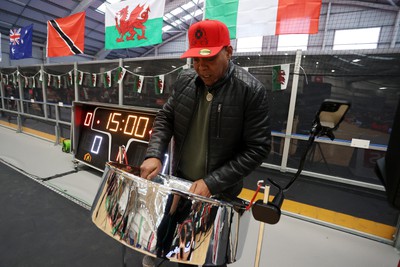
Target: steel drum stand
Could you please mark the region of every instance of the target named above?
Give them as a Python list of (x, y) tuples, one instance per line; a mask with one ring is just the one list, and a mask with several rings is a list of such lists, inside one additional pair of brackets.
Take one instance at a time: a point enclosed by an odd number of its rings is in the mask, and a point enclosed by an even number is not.
[[(260, 222), (258, 235), (258, 239), (255, 258), (254, 265), (254, 267), (259, 267), (261, 254), (263, 239), (265, 223), (264, 222)], [(261, 180), (262, 181), (258, 181), (258, 185), (260, 188), (264, 190), (263, 204), (264, 203), (268, 203), (270, 188), (270, 186), (269, 185), (261, 186), (262, 182), (263, 183), (265, 182)]]

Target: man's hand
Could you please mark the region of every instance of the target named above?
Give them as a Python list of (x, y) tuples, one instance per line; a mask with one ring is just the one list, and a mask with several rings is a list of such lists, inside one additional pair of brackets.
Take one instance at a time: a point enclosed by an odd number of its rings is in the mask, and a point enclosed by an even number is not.
[(206, 197), (210, 197), (211, 196), (211, 192), (209, 191), (208, 187), (204, 181), (205, 180), (202, 179), (195, 181), (192, 185), (189, 190), (190, 193), (192, 193)]
[(149, 158), (145, 160), (144, 160), (141, 166), (140, 167), (140, 177), (150, 180), (152, 179), (159, 174), (162, 168), (162, 164), (160, 160), (157, 158)]

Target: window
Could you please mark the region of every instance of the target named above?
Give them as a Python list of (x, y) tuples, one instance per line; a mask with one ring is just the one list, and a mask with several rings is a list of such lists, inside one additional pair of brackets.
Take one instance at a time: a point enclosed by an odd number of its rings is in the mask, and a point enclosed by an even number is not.
[(376, 49), (378, 43), (380, 32), (380, 27), (376, 27), (374, 28), (353, 29), (347, 30), (336, 30), (334, 40), (333, 50), (361, 49)]
[(255, 37), (237, 38), (236, 51), (239, 52), (261, 52), (262, 50), (262, 48), (263, 36), (259, 36)]
[(280, 35), (279, 34), (277, 51), (291, 51), (300, 49), (305, 51), (306, 49), (307, 51), (308, 39), (308, 34), (289, 34), (287, 35)]

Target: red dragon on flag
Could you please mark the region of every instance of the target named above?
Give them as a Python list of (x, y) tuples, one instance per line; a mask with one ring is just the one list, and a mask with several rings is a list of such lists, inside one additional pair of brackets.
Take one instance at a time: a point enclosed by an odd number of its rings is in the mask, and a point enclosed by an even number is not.
[[(150, 9), (149, 5), (145, 10), (144, 7), (145, 5), (140, 6), (139, 3), (132, 11), (128, 18), (128, 6), (120, 10), (115, 17), (116, 28), (121, 36), (115, 40), (118, 42), (124, 42), (124, 36), (129, 33), (130, 35), (125, 37), (127, 41), (134, 40), (136, 34), (138, 40), (147, 39), (145, 35), (146, 26), (143, 24), (148, 20)], [(142, 33), (140, 36), (135, 29), (139, 29)]]

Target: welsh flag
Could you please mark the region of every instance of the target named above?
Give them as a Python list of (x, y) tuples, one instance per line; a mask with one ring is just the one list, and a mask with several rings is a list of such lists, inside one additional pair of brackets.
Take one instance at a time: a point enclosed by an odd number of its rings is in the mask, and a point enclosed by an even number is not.
[(147, 46), (157, 44), (162, 42), (162, 33), (164, 9), (165, 5), (165, 0), (127, 0), (114, 4), (106, 5), (105, 16), (105, 49), (120, 49), (125, 48)]
[(47, 85), (50, 86), (51, 86), (52, 79), (52, 75), (50, 74), (48, 74), (47, 77)]
[(70, 86), (74, 85), (73, 84), (73, 82), (72, 69), (69, 73), (68, 71), (67, 82), (67, 84)]
[(318, 27), (321, 4), (322, 0), (207, 0), (206, 3), (204, 18), (219, 20), (226, 24), (230, 32), (231, 39), (246, 37), (275, 35), (286, 34), (313, 34), (318, 32)]
[(154, 78), (154, 83), (155, 93), (158, 94), (163, 94), (164, 85), (164, 81), (165, 75), (159, 75)]
[(56, 84), (57, 88), (60, 88), (61, 86), (61, 77), (59, 74), (57, 77)]
[(126, 69), (121, 67), (118, 67), (116, 71), (115, 78), (115, 80), (119, 83), (117, 84), (121, 84), (122, 80), (123, 81), (126, 71)]
[(282, 64), (284, 65), (273, 66), (272, 69), (272, 91), (274, 91), (283, 90), (287, 88), (287, 86), (289, 78), (290, 64)]
[(91, 74), (91, 78), (89, 82), (91, 87), (96, 87), (97, 81), (97, 74), (93, 73)]
[(83, 81), (83, 76), (84, 76), (83, 72), (82, 72), (78, 70), (77, 72), (76, 83), (78, 83), (78, 85), (82, 85)]
[(112, 83), (112, 80), (111, 71), (108, 71), (104, 73), (104, 85), (106, 88), (110, 88)]
[(134, 78), (134, 81), (133, 88), (135, 92), (141, 93), (143, 85), (144, 76), (139, 75)]

